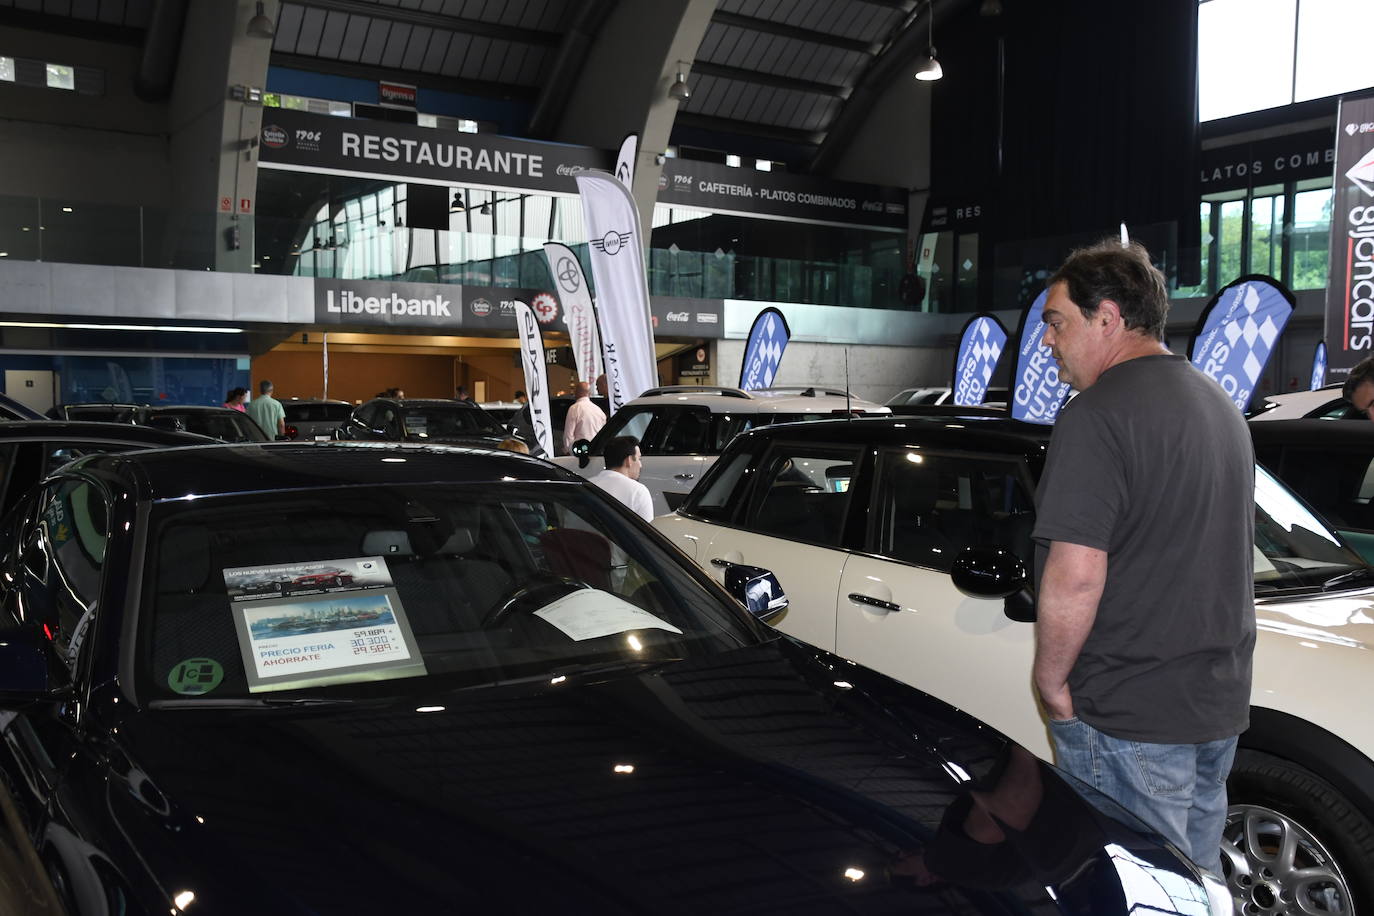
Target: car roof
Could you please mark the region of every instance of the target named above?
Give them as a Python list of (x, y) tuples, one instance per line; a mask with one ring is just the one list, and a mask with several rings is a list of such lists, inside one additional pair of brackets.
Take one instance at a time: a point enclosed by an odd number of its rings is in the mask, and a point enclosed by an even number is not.
[(0, 423), (0, 441), (14, 439), (49, 440), (65, 439), (69, 440), (114, 441), (153, 445), (180, 446), (207, 444), (218, 441), (198, 434), (129, 424), (88, 421), (40, 420), (24, 420)]
[(552, 464), (504, 450), (376, 442), (259, 443), (216, 444), (92, 456), (69, 465), (68, 469), (117, 476), (138, 491), (140, 498), (156, 501), (183, 498), (194, 493), (196, 497), (357, 485), (451, 482), (544, 481), (581, 482), (579, 477)]
[(441, 406), (462, 409), (481, 409), (476, 405), (468, 402), (442, 398), (373, 398), (373, 402), (380, 401), (395, 404), (401, 407), (428, 407)]
[(902, 446), (916, 443), (935, 446), (1017, 453), (1042, 450), (1048, 442), (1052, 428), (1004, 418), (961, 414), (953, 410), (947, 415), (929, 416), (867, 417), (778, 424), (758, 427), (740, 434), (737, 438), (754, 437), (823, 443)]
[(746, 391), (727, 387), (678, 385), (650, 389), (631, 401), (625, 406), (637, 406), (676, 403), (717, 408), (720, 412), (753, 413), (775, 412), (784, 413), (825, 413), (850, 407), (877, 412), (886, 412), (884, 406), (850, 395), (847, 399), (843, 390), (808, 387), (784, 387)]
[(1306, 445), (1318, 448), (1330, 446), (1352, 445), (1368, 447), (1374, 447), (1374, 423), (1367, 420), (1349, 421), (1326, 419), (1309, 418), (1280, 420), (1247, 424), (1253, 438), (1257, 443)]

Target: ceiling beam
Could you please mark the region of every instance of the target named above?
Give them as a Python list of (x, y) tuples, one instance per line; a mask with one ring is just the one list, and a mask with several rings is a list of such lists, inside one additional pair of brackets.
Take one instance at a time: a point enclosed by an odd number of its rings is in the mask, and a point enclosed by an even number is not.
[(563, 39), (559, 33), (518, 28), (413, 9), (355, 0), (288, 0), (292, 5), (368, 17), (377, 20), (400, 23), (538, 46), (557, 47)]
[(721, 65), (698, 60), (692, 64), (691, 72), (698, 75), (709, 76), (776, 88), (798, 91), (837, 98), (843, 100), (848, 98), (852, 90), (848, 87), (791, 78), (759, 71)]
[(270, 59), (272, 65), (292, 69), (336, 75), (372, 81), (395, 81), (423, 88), (481, 97), (532, 102), (538, 97), (538, 90), (533, 87), (436, 75), (418, 71), (400, 70), (338, 60), (273, 52)]
[(852, 39), (774, 21), (716, 9), (712, 16), (712, 21), (721, 25), (740, 28), (781, 37), (794, 39), (849, 51), (872, 55), (878, 53), (881, 47), (879, 43)]
[(757, 137), (805, 146), (819, 146), (824, 140), (825, 133), (772, 126), (750, 121), (704, 115), (680, 111), (675, 118), (675, 126), (688, 127), (714, 132), (736, 134)]

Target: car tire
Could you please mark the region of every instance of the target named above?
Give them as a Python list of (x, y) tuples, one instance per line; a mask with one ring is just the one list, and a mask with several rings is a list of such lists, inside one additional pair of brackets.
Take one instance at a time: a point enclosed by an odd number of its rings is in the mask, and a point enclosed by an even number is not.
[[(1222, 846), (1222, 868), (1229, 889), (1237, 902), (1236, 914), (1301, 913), (1362, 913), (1374, 911), (1374, 825), (1329, 783), (1297, 764), (1257, 751), (1239, 750), (1228, 783), (1229, 808)], [(1297, 868), (1327, 873), (1315, 884), (1302, 877), (1292, 877)], [(1304, 900), (1293, 899), (1298, 892), (1306, 895)]]

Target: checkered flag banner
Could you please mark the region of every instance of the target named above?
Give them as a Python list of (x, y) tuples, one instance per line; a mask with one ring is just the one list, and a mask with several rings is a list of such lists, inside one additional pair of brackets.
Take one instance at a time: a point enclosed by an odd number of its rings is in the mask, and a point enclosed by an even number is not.
[(1046, 325), (1043, 319), (1043, 312), (1049, 293), (1042, 290), (1023, 315), (1018, 336), (1019, 344), (1010, 409), (1013, 419), (1040, 425), (1053, 425), (1070, 389), (1069, 384), (1060, 380), (1058, 365), (1054, 359), (1050, 348), (1044, 345), (1043, 340)]
[(790, 329), (783, 315), (777, 308), (768, 307), (759, 312), (754, 321), (750, 332), (741, 369), (739, 387), (745, 391), (772, 387), (785, 348), (790, 339)]
[(1203, 312), (1190, 347), (1190, 357), (1194, 366), (1217, 382), (1241, 411), (1246, 411), (1262, 372), (1295, 306), (1294, 296), (1277, 281), (1267, 276), (1251, 275), (1235, 281), (1218, 292)]
[(964, 326), (954, 370), (953, 387), (953, 403), (962, 406), (978, 406), (984, 402), (989, 381), (1006, 345), (1008, 337), (1007, 331), (996, 318), (990, 315), (977, 315)]

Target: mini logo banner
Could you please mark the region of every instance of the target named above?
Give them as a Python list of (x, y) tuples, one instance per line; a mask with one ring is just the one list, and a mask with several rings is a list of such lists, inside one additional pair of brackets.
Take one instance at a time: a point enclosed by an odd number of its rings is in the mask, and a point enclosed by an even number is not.
[(790, 339), (790, 329), (782, 313), (776, 308), (770, 307), (761, 310), (754, 320), (748, 339), (741, 371), (739, 387), (745, 391), (772, 387), (784, 350)]
[(602, 373), (599, 336), (593, 302), (579, 261), (575, 253), (565, 245), (555, 242), (546, 242), (543, 246), (558, 295), (561, 302), (573, 352), (575, 369), (579, 379), (594, 382)]
[(954, 369), (953, 387), (953, 403), (960, 406), (979, 406), (984, 402), (988, 384), (1009, 338), (1006, 330), (996, 318), (990, 315), (982, 314), (970, 319), (964, 327)]
[(1333, 180), (1328, 281), (1326, 290), (1324, 340), (1328, 347), (1328, 375), (1342, 381), (1357, 362), (1374, 353), (1374, 95), (1341, 99), (1337, 115), (1336, 154)]
[(657, 365), (654, 347), (649, 298), (637, 208), (629, 189), (609, 173), (588, 172), (576, 175), (588, 236), (592, 240), (589, 259), (598, 295), (597, 317), (600, 324), (602, 350), (611, 413), (657, 384)]
[(1018, 336), (1019, 345), (1012, 396), (1011, 414), (1014, 419), (1044, 425), (1053, 425), (1070, 389), (1070, 385), (1060, 380), (1058, 366), (1052, 355), (1051, 349), (1042, 343), (1046, 326), (1042, 316), (1048, 296), (1048, 290), (1041, 292), (1023, 315)]
[(1310, 390), (1315, 390), (1324, 386), (1327, 369), (1327, 352), (1325, 342), (1321, 341), (1316, 346), (1313, 360), (1310, 385)]
[(1218, 382), (1240, 410), (1246, 411), (1260, 376), (1295, 306), (1294, 296), (1274, 279), (1261, 275), (1251, 275), (1235, 281), (1218, 292), (1203, 312), (1189, 348), (1192, 364)]
[(539, 446), (546, 457), (554, 455), (548, 400), (548, 391), (542, 334), (534, 311), (525, 302), (517, 301), (515, 305), (515, 314), (531, 422)]
[(628, 188), (632, 188), (637, 151), (638, 139), (638, 133), (629, 133), (623, 140), (618, 153), (614, 176)]

